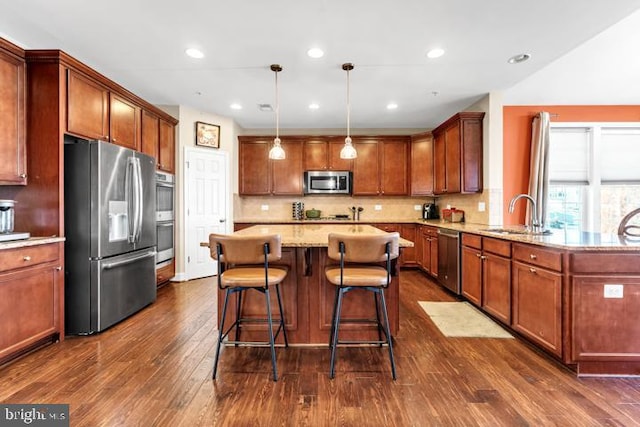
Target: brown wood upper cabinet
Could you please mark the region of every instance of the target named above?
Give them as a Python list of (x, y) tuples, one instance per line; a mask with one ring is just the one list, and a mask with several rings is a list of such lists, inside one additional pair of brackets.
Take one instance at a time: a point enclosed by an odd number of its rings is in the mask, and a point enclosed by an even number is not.
[(239, 136), (239, 195), (302, 195), (303, 159), (303, 145), (301, 141), (283, 138), (281, 143), (286, 155), (284, 160), (269, 160), (268, 155), (272, 143), (272, 139), (265, 137)]
[(69, 69), (67, 87), (67, 132), (72, 134), (91, 139), (97, 139), (107, 141), (136, 150), (140, 150), (141, 142), (141, 108), (135, 103), (118, 94), (111, 92), (108, 88), (73, 70)]
[(157, 162), (157, 169), (170, 173), (175, 173), (175, 133), (174, 126), (151, 112), (142, 109), (141, 118), (141, 151), (155, 158)]
[(303, 146), (304, 170), (342, 170), (351, 171), (353, 168), (353, 160), (340, 159), (340, 151), (344, 145), (344, 138), (337, 138), (314, 138), (308, 139), (303, 142)]
[(409, 138), (401, 137), (368, 139), (354, 138), (354, 143), (358, 156), (354, 161), (354, 172), (353, 195), (361, 196), (372, 195), (390, 196), (399, 195), (408, 195), (409, 189), (407, 180), (408, 176), (408, 166)]
[(25, 84), (26, 78), (26, 71), (24, 53), (20, 48), (0, 38), (0, 110), (1, 114), (0, 127), (0, 156), (3, 160), (0, 164), (0, 185), (26, 185), (26, 141), (25, 137), (26, 123), (25, 112), (26, 88)]
[(482, 122), (485, 112), (460, 112), (449, 119), (433, 130), (434, 142), (434, 194), (465, 193), (476, 193), (482, 191)]
[(411, 140), (410, 173), (410, 191), (412, 196), (433, 195), (434, 191), (434, 186), (433, 167), (434, 163), (433, 152), (433, 137), (430, 132), (416, 135), (412, 135)]

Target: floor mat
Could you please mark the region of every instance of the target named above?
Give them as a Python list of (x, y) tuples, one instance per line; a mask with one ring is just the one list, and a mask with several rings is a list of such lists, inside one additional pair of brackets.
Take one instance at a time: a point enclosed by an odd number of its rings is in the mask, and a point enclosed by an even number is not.
[(443, 334), (448, 337), (472, 337), (495, 338), (513, 338), (513, 336), (493, 321), (467, 302), (436, 302), (418, 301), (419, 304)]

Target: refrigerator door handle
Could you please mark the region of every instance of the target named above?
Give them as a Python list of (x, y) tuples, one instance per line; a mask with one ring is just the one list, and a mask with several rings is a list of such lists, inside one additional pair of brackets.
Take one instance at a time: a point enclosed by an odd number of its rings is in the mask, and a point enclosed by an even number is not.
[(138, 213), (137, 217), (138, 221), (136, 240), (137, 242), (140, 241), (142, 230), (143, 221), (144, 203), (143, 191), (142, 172), (140, 158), (135, 159), (137, 181), (138, 205)]
[(125, 201), (127, 205), (128, 235), (128, 242), (132, 244), (135, 240), (136, 232), (135, 228), (137, 224), (137, 219), (135, 215), (134, 205), (135, 201), (134, 187), (135, 183), (135, 169), (133, 157), (129, 157), (127, 161), (125, 176)]
[(102, 269), (106, 270), (115, 268), (124, 265), (133, 263), (146, 258), (155, 257), (157, 252), (155, 251), (150, 251), (143, 254), (122, 260), (109, 263), (102, 264)]

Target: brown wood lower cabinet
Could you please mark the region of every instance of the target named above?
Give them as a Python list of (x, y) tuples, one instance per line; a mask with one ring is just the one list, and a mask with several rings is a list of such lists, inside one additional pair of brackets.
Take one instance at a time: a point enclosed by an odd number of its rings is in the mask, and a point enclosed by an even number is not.
[[(283, 248), (282, 259), (276, 264), (285, 265), (289, 268), (287, 277), (280, 287), (285, 316), (287, 336), (290, 344), (309, 344), (328, 345), (335, 294), (335, 286), (327, 282), (324, 273), (324, 267), (328, 262), (326, 248)], [(347, 320), (360, 317), (375, 318), (374, 300), (370, 292), (356, 290), (346, 294), (343, 305), (343, 317), (345, 324), (340, 330), (340, 337), (345, 340), (364, 339), (377, 339), (377, 328), (359, 324), (347, 324)], [(244, 292), (241, 309), (244, 317), (266, 318), (266, 303), (264, 295), (256, 291)], [(399, 302), (398, 279), (396, 275), (389, 289), (385, 292), (392, 334), (397, 333), (399, 326), (398, 308)], [(257, 324), (244, 326), (239, 339), (250, 341), (267, 341), (266, 326)], [(235, 294), (229, 301), (225, 330), (235, 318), (236, 306)], [(275, 290), (271, 290), (271, 305), (274, 318), (279, 317)], [(224, 291), (218, 291), (218, 318), (221, 319), (224, 299)], [(282, 333), (276, 342), (283, 343)], [(230, 337), (235, 338), (235, 331), (231, 331)]]
[(170, 261), (171, 262), (156, 270), (156, 281), (158, 286), (168, 283), (175, 275), (175, 259)]
[(0, 332), (0, 363), (10, 360), (47, 342), (63, 339), (64, 314), (63, 309), (64, 294), (61, 261), (61, 243), (50, 243), (48, 244), (1, 250), (0, 255)]
[(437, 279), (438, 273), (438, 229), (435, 227), (423, 225), (419, 225), (417, 228), (416, 237), (416, 251), (417, 263), (421, 270), (433, 277)]

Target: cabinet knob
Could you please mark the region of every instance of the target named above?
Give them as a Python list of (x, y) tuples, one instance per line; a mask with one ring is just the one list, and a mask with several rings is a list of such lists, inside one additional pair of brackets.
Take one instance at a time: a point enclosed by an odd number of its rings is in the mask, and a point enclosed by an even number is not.
[(476, 255), (478, 258), (482, 258), (481, 254), (477, 253)]
[(530, 254), (530, 259), (535, 260), (537, 257), (535, 254)]
[(487, 259), (489, 257), (485, 256), (481, 256), (480, 259), (483, 260)]
[(116, 138), (112, 138), (112, 142), (116, 142)]
[(537, 272), (538, 271), (534, 268), (531, 268), (529, 269), (531, 273), (536, 274)]
[(19, 177), (24, 179), (25, 177), (26, 179), (26, 175), (27, 174), (23, 173), (19, 175)]
[(23, 259), (26, 263), (27, 262), (31, 260), (31, 256), (26, 255), (26, 256), (23, 257)]
[(58, 266), (54, 269), (57, 271), (61, 271), (62, 269), (62, 267), (60, 266)]

